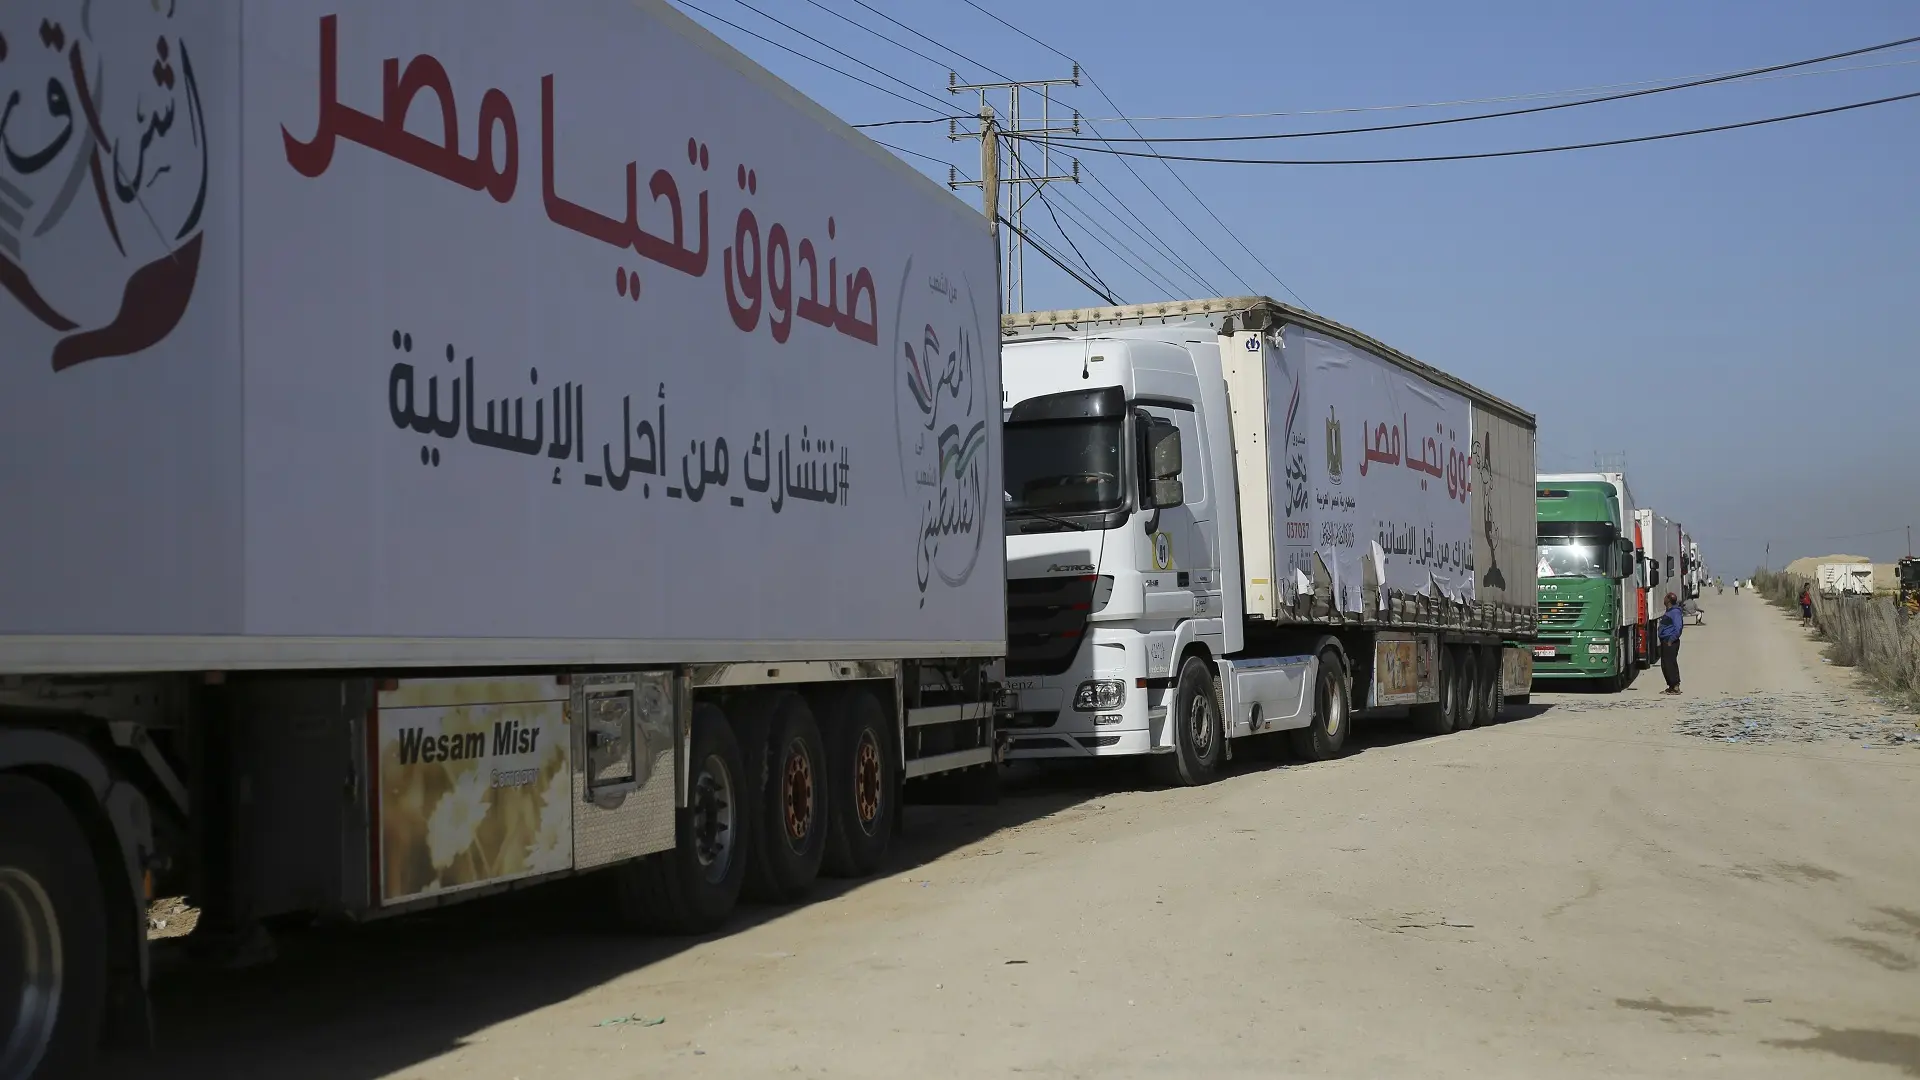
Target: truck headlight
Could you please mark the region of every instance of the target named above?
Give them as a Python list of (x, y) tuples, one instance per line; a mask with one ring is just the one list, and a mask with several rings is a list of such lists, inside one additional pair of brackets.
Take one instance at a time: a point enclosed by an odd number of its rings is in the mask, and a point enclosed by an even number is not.
[(1089, 712), (1116, 710), (1124, 704), (1126, 696), (1126, 686), (1123, 680), (1090, 680), (1081, 683), (1076, 690), (1073, 707), (1077, 711)]

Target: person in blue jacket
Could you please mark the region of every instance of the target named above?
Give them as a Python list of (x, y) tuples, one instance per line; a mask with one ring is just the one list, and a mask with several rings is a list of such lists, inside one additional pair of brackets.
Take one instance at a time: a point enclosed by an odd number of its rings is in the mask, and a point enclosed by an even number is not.
[(1669, 695), (1679, 695), (1681, 681), (1677, 659), (1685, 617), (1684, 609), (1674, 593), (1668, 592), (1664, 598), (1666, 609), (1658, 624), (1658, 638), (1662, 671), (1668, 687), (1662, 692)]

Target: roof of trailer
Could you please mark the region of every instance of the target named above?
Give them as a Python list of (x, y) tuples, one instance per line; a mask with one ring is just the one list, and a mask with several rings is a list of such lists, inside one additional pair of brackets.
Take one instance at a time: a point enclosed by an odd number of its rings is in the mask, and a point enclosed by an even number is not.
[(1016, 338), (1060, 331), (1079, 332), (1096, 328), (1132, 325), (1205, 325), (1216, 328), (1228, 318), (1259, 315), (1258, 325), (1243, 325), (1242, 329), (1262, 329), (1275, 324), (1291, 324), (1331, 336), (1364, 349), (1434, 383), (1461, 394), (1473, 402), (1537, 431), (1537, 421), (1534, 414), (1354, 329), (1314, 313), (1265, 296), (1240, 296), (1107, 307), (1095, 307), (1009, 313), (1001, 316), (1003, 337)]

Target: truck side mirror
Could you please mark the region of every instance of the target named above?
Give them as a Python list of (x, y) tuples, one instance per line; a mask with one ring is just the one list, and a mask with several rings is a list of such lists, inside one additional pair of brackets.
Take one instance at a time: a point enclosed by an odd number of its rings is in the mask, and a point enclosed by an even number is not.
[(1622, 538), (1617, 541), (1616, 549), (1618, 566), (1614, 576), (1622, 579), (1634, 576), (1636, 565), (1636, 551), (1631, 538)]
[(1169, 420), (1144, 415), (1143, 436), (1146, 442), (1146, 458), (1147, 468), (1146, 501), (1150, 510), (1177, 507), (1184, 503), (1183, 485), (1179, 479), (1183, 466), (1180, 432), (1176, 424)]

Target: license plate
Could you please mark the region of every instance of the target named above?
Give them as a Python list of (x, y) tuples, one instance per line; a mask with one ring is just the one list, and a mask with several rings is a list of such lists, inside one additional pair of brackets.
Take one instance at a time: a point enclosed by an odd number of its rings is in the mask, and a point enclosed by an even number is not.
[(1537, 659), (1553, 659), (1556, 654), (1555, 648), (1551, 646), (1535, 646), (1533, 649), (1533, 656)]
[(1606, 655), (1610, 654), (1611, 646), (1604, 644), (1589, 644), (1589, 651), (1590, 655)]

